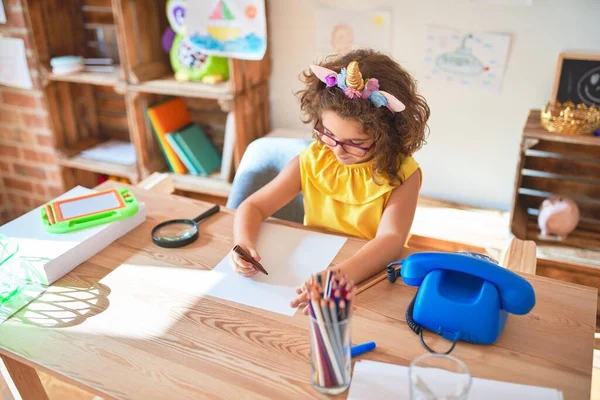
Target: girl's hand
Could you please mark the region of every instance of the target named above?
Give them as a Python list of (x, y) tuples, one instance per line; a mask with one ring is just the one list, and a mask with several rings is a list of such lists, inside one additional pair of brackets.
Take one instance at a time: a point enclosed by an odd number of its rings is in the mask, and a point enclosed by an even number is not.
[[(255, 275), (258, 271), (252, 264), (248, 262), (243, 260), (238, 254), (231, 250), (230, 253), (230, 259), (232, 266), (233, 270), (237, 273), (247, 277)], [(248, 245), (239, 245), (252, 256), (255, 261), (259, 261), (262, 259), (257, 252), (252, 246)]]
[(306, 284), (303, 284), (300, 288), (296, 289), (296, 294), (298, 295), (295, 299), (291, 301), (290, 306), (293, 308), (300, 307), (298, 306), (303, 306), (303, 312), (306, 316), (308, 313), (308, 292), (306, 289)]

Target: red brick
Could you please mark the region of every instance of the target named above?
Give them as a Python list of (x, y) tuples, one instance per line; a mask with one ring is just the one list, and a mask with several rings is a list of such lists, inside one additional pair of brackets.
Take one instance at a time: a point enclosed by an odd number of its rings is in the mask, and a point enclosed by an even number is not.
[(13, 167), (16, 174), (21, 175), (28, 177), (33, 177), (41, 179), (46, 179), (46, 174), (44, 170), (38, 167), (34, 167), (17, 163), (14, 163)]
[(17, 147), (3, 144), (0, 144), (0, 156), (18, 157), (18, 151)]
[(0, 160), (0, 171), (3, 172), (11, 172), (11, 164), (5, 162), (1, 162)]
[(21, 6), (21, 0), (9, 0), (8, 6), (12, 7), (13, 6)]
[(32, 184), (33, 188), (33, 192), (43, 197), (47, 196), (46, 195), (46, 190), (44, 185), (38, 183), (34, 183)]
[(38, 103), (36, 97), (32, 95), (28, 94), (4, 91), (2, 96), (4, 104), (25, 108), (32, 108), (34, 109), (38, 107)]
[(53, 198), (59, 196), (65, 192), (59, 187), (55, 187), (51, 186), (46, 188), (49, 195), (49, 196)]
[(31, 202), (31, 200), (26, 196), (24, 196), (12, 193), (8, 193), (8, 201), (12, 207), (24, 207), (28, 209), (32, 207)]
[(5, 124), (17, 124), (20, 122), (20, 118), (19, 113), (9, 109), (4, 108), (0, 108), (0, 123)]
[(0, 136), (1, 140), (17, 142), (31, 145), (35, 145), (35, 137), (32, 133), (24, 131), (17, 127), (13, 128), (9, 128), (3, 129), (5, 128), (0, 127)]
[(7, 14), (7, 25), (10, 27), (26, 27), (25, 19), (23, 14), (22, 11), (14, 12), (10, 11), (10, 9), (5, 8), (5, 10)]
[(21, 190), (26, 191), (32, 191), (32, 187), (31, 183), (25, 180), (21, 179), (4, 177), (4, 183), (7, 188), (12, 188)]
[(23, 124), (25, 127), (34, 128), (45, 128), (50, 129), (50, 124), (49, 117), (45, 116), (41, 116), (27, 113), (21, 113)]
[(51, 183), (62, 184), (62, 177), (59, 171), (46, 171), (46, 174), (48, 183)]
[(23, 149), (22, 152), (25, 160), (44, 163), (53, 164), (57, 164), (57, 159), (53, 154), (45, 152), (40, 152), (32, 150), (27, 149)]
[(53, 136), (41, 135), (36, 135), (36, 140), (39, 145), (43, 147), (47, 147), (52, 148), (54, 145), (54, 141), (52, 137)]

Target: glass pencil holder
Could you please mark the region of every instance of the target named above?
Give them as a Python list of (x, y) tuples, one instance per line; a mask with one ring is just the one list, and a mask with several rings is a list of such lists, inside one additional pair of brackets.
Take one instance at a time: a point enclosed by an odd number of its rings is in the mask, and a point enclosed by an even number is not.
[(318, 392), (329, 395), (340, 394), (348, 389), (351, 379), (351, 316), (343, 316), (334, 308), (329, 309), (318, 307), (313, 315), (309, 315), (311, 352), (311, 383)]

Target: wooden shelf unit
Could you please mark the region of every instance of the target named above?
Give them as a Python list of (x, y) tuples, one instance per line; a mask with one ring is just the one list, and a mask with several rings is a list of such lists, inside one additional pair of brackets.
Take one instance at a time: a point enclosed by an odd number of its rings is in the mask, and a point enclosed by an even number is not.
[[(600, 251), (600, 138), (591, 136), (571, 136), (549, 133), (541, 126), (539, 110), (532, 110), (527, 121), (522, 137), (519, 164), (517, 168), (511, 218), (511, 232), (519, 238), (533, 240), (540, 245), (564, 246), (568, 248), (578, 248)], [(538, 210), (543, 200), (553, 195), (564, 196), (572, 199), (579, 205), (581, 217), (579, 225), (565, 240), (559, 242), (540, 237), (537, 222)]]
[[(600, 137), (586, 136), (573, 136), (550, 133), (541, 126), (539, 110), (531, 110), (523, 132), (516, 175), (510, 220), (511, 231), (517, 238), (535, 241), (537, 246), (537, 274), (543, 276), (593, 287), (600, 289)], [(538, 210), (543, 200), (553, 195), (565, 196), (574, 200), (578, 205), (581, 215), (580, 222), (575, 230), (564, 241), (555, 241), (541, 238), (537, 222)], [(600, 327), (600, 291), (598, 301), (597, 327)]]
[[(167, 166), (146, 116), (146, 108), (171, 96), (183, 97), (188, 106), (194, 122), (202, 125), (218, 150), (222, 151), (227, 113), (233, 113), (235, 125), (231, 172), (226, 179), (221, 179), (218, 174), (202, 177), (183, 175), (174, 177), (175, 185), (183, 192), (228, 197), (234, 172), (248, 144), (269, 132), (268, 80), (271, 69), (269, 47), (262, 61), (247, 61), (230, 59), (230, 80), (213, 85), (196, 82), (179, 82), (174, 79), (168, 56), (161, 48), (161, 37), (168, 24), (165, 13), (167, 0), (136, 1), (132, 0), (62, 0), (58, 2), (40, 2), (36, 0), (24, 0), (24, 7), (31, 19), (36, 48), (41, 66), (45, 93), (53, 124), (53, 131), (59, 163), (66, 188), (84, 182), (89, 184), (98, 173), (128, 178), (135, 183), (158, 171), (167, 172)], [(110, 138), (130, 141), (136, 150), (137, 162), (133, 167), (116, 164), (93, 162), (77, 155), (81, 151)], [(76, 55), (90, 58), (111, 57), (119, 64), (113, 73), (83, 72), (66, 75), (52, 74), (49, 61), (53, 56)]]

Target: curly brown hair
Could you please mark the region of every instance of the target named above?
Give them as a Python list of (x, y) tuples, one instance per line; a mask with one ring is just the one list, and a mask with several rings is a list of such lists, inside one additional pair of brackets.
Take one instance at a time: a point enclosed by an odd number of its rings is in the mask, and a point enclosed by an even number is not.
[(314, 126), (319, 120), (324, 109), (334, 111), (342, 118), (355, 120), (361, 123), (366, 134), (375, 139), (374, 154), (375, 162), (373, 180), (378, 174), (387, 177), (391, 185), (402, 183), (402, 178), (399, 174), (399, 160), (413, 154), (423, 146), (428, 128), (427, 124), (430, 114), (430, 110), (424, 98), (417, 93), (415, 80), (400, 65), (387, 55), (368, 49), (353, 50), (342, 56), (329, 56), (319, 65), (338, 72), (352, 61), (357, 61), (363, 78), (377, 78), (381, 89), (396, 96), (406, 107), (404, 111), (394, 114), (386, 107), (376, 107), (371, 101), (350, 99), (336, 86), (329, 88), (309, 70), (303, 71), (300, 78), (305, 84), (305, 89), (299, 91), (295, 94), (300, 98), (301, 108), (306, 117), (301, 120)]

